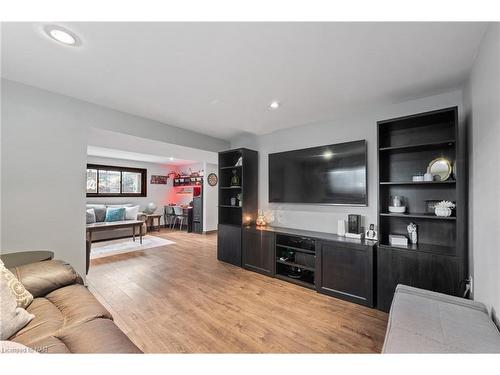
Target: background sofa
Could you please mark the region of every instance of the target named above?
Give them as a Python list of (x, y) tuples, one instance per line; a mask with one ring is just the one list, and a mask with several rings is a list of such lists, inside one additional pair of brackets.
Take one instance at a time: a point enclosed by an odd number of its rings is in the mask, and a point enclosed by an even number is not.
[[(93, 242), (101, 240), (107, 240), (132, 236), (132, 230), (129, 228), (122, 229), (117, 229), (106, 231), (100, 231), (93, 233), (92, 238)], [(95, 212), (96, 216), (96, 222), (103, 222), (105, 217), (107, 207), (117, 208), (120, 207), (131, 207), (135, 204), (93, 204), (89, 203), (85, 206), (87, 210), (93, 208)], [(145, 235), (147, 231), (146, 220), (146, 215), (140, 211), (137, 216), (137, 220), (141, 220), (145, 223), (141, 226), (142, 235)], [(140, 235), (138, 227), (136, 228), (136, 235)]]
[(8, 340), (22, 344), (42, 353), (141, 353), (140, 349), (114, 324), (111, 314), (104, 308), (82, 283), (82, 279), (69, 264), (57, 260), (51, 260), (14, 267), (10, 269), (27, 290), (33, 295), (34, 299), (26, 310), (35, 316), (31, 322)]

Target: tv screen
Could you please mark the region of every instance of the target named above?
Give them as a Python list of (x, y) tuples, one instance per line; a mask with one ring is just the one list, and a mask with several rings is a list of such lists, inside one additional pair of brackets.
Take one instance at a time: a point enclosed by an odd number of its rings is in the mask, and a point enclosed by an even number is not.
[(282, 203), (329, 204), (348, 205), (367, 205), (367, 189), (366, 184), (367, 176), (367, 161), (366, 140), (356, 141), (317, 147), (291, 151), (269, 154), (269, 202)]

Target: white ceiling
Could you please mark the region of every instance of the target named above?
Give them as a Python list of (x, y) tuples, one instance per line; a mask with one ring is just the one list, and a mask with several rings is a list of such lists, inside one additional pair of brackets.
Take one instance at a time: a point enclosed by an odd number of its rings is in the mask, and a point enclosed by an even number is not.
[[(2, 77), (213, 136), (228, 139), (241, 133), (264, 134), (275, 130), (329, 119), (373, 105), (392, 103), (433, 94), (461, 87), (468, 74), (485, 27), (484, 23), (100, 23), (58, 23), (75, 32), (84, 43), (78, 48), (62, 46), (50, 40), (40, 31), (42, 24), (26, 23), (2, 23)], [(267, 106), (273, 99), (283, 103), (280, 109), (271, 112)]]

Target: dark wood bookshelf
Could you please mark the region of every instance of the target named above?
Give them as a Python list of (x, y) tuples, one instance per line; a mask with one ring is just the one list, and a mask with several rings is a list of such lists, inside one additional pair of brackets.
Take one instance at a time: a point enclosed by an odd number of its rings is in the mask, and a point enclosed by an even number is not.
[[(377, 259), (377, 307), (385, 312), (389, 310), (396, 285), (400, 283), (457, 296), (463, 295), (467, 273), (467, 194), (466, 145), (464, 125), (459, 123), (457, 106), (378, 122), (378, 218), (379, 240)], [(411, 176), (426, 173), (429, 162), (438, 157), (447, 158), (453, 165), (454, 173), (446, 181), (433, 181), (413, 182)], [(452, 217), (441, 217), (426, 213), (425, 200), (447, 200), (455, 202), (457, 206)], [(405, 246), (389, 245), (389, 234), (408, 235), (406, 228), (411, 221), (417, 225), (418, 243)], [(393, 195), (403, 196), (408, 213), (401, 214), (387, 212)]]
[(378, 183), (381, 185), (435, 185), (450, 184), (454, 184), (457, 182), (453, 179), (449, 179), (445, 181), (422, 181), (418, 182), (414, 181), (382, 181)]
[(316, 268), (312, 267), (306, 266), (298, 263), (287, 261), (282, 260), (278, 258), (276, 259), (276, 263), (278, 263), (294, 267), (302, 268), (302, 269), (314, 272)]
[(398, 213), (382, 212), (378, 215), (383, 216), (393, 217), (412, 218), (420, 219), (441, 220), (456, 220), (456, 217), (454, 216), (445, 217), (437, 216), (433, 214), (421, 213)]
[[(242, 266), (242, 233), (243, 227), (255, 223), (257, 216), (257, 207), (258, 154), (256, 151), (244, 148), (219, 152), (219, 179), (218, 198), (219, 202), (218, 209), (218, 259), (238, 266)], [(239, 185), (232, 186), (232, 178), (235, 174), (239, 180)], [(236, 204), (231, 204), (234, 198)], [(242, 202), (237, 199), (238, 195)]]
[(414, 149), (430, 149), (434, 148), (453, 147), (457, 141), (454, 139), (449, 140), (432, 142), (424, 143), (412, 144), (396, 146), (387, 147), (379, 148), (379, 151), (404, 151)]
[(301, 252), (309, 254), (315, 254), (315, 251), (303, 249), (301, 248), (290, 246), (288, 246), (277, 244), (276, 247), (287, 249), (290, 249), (299, 252)]
[(242, 166), (238, 166), (234, 165), (235, 166), (226, 166), (220, 167), (218, 168), (222, 170), (229, 169), (235, 169), (242, 168)]

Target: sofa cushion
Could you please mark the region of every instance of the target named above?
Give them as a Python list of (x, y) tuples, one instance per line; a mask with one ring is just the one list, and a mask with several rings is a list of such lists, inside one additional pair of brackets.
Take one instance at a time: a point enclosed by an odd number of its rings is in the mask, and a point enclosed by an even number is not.
[(105, 222), (109, 222), (124, 221), (125, 219), (125, 208), (123, 207), (121, 208), (107, 208), (106, 213)]
[(47, 336), (37, 339), (31, 343), (29, 347), (39, 353), (44, 353), (65, 354), (69, 354), (71, 353), (64, 343), (56, 337), (52, 336)]
[(104, 222), (106, 214), (106, 206), (102, 204), (87, 204), (86, 207), (86, 209), (94, 209), (96, 220), (96, 222)]
[(96, 319), (91, 321), (59, 331), (55, 337), (64, 343), (69, 352), (76, 353), (142, 353), (116, 325), (110, 319)]
[(384, 344), (383, 352), (388, 353), (500, 353), (500, 334), (490, 318), (484, 305), (477, 302), (411, 287), (399, 285), (396, 290), (391, 308), (386, 337)]
[(134, 205), (132, 204), (109, 204), (105, 206), (108, 208), (122, 208), (131, 207)]
[(28, 308), (28, 312), (34, 314), (35, 318), (25, 327), (16, 334), (13, 338), (14, 341), (33, 347), (34, 343), (47, 336), (52, 336), (61, 329), (81, 324), (88, 321), (99, 318), (104, 318), (111, 319), (111, 315), (95, 298), (83, 285), (75, 284), (58, 289), (41, 298), (36, 298)]
[(17, 278), (34, 297), (38, 297), (43, 296), (52, 291), (65, 286), (77, 283), (82, 284), (83, 282), (81, 278), (69, 264), (59, 260), (50, 260), (46, 261), (28, 264), (15, 267), (11, 269)]
[(91, 224), (96, 222), (95, 210), (92, 208), (86, 210), (86, 224)]

